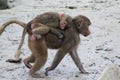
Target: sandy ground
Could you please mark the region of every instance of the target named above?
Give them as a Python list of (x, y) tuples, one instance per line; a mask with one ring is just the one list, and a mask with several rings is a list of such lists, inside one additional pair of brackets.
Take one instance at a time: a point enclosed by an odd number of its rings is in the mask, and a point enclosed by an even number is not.
[[(91, 33), (91, 35), (87, 37), (82, 37), (84, 36), (80, 35), (81, 39), (81, 41), (80, 45), (78, 49), (79, 57), (80, 57), (84, 67), (90, 74), (81, 74), (69, 55), (66, 55), (65, 57), (55, 70), (49, 72), (49, 76), (42, 79), (37, 79), (33, 78), (28, 75), (29, 69), (27, 69), (23, 63), (22, 61), (20, 64), (12, 64), (5, 61), (9, 58), (12, 58), (21, 38), (21, 34), (23, 29), (19, 26), (15, 24), (13, 24), (6, 28), (5, 32), (0, 36), (0, 80), (97, 80), (104, 68), (109, 65), (114, 64), (118, 66), (120, 66), (120, 19), (120, 0), (98, 0), (100, 1), (94, 0), (75, 0), (71, 1), (67, 0), (65, 1), (59, 0), (55, 0), (55, 2), (50, 2), (53, 0), (47, 0), (43, 1), (41, 0), (37, 0), (34, 2), (29, 2), (33, 4), (29, 4), (25, 2), (23, 5), (21, 5), (16, 7), (12, 9), (6, 10), (0, 10), (0, 25), (1, 25), (5, 22), (12, 19), (18, 19), (25, 22), (29, 22), (32, 19), (37, 15), (45, 12), (52, 11), (61, 13), (65, 13), (70, 15), (73, 17), (80, 14), (89, 17), (92, 23), (90, 27)], [(49, 56), (46, 64), (42, 69), (37, 72), (43, 74), (44, 74), (45, 70), (46, 67), (50, 66), (55, 54), (57, 50), (49, 50)], [(23, 54), (21, 56), (23, 59), (29, 55), (30, 55), (30, 52), (27, 46), (27, 37), (26, 35), (26, 40), (22, 49)], [(68, 6), (70, 5), (78, 7), (75, 9), (71, 9), (63, 8), (67, 5)], [(34, 0), (29, 0), (32, 1)]]

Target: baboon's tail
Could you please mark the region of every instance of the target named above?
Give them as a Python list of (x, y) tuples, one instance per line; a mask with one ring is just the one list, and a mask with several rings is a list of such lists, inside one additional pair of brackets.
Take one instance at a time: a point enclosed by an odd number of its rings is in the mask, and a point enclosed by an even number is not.
[(14, 58), (16, 59), (8, 59), (7, 62), (13, 63), (17, 63), (21, 62), (21, 57), (20, 59), (21, 52), (21, 48), (24, 42), (24, 40), (26, 33), (27, 33), (25, 27), (22, 33), (22, 37), (20, 41), (20, 43), (14, 55)]
[(15, 23), (19, 25), (24, 28), (26, 25), (27, 24), (23, 22), (18, 20), (11, 20), (6, 22), (1, 26), (0, 27), (0, 35), (1, 35), (7, 26), (13, 23)]
[(21, 26), (22, 28), (23, 26), (24, 31), (23, 29), (22, 37), (20, 42), (19, 47), (18, 47), (14, 57), (16, 58), (14, 59), (9, 59), (7, 60), (8, 62), (17, 63), (21, 61), (20, 57), (19, 59), (21, 52), (21, 48), (23, 44), (26, 33), (26, 32), (25, 28), (27, 24), (21, 21), (17, 20), (11, 20), (3, 24), (0, 28), (0, 35), (1, 35), (7, 26), (13, 23), (15, 23)]

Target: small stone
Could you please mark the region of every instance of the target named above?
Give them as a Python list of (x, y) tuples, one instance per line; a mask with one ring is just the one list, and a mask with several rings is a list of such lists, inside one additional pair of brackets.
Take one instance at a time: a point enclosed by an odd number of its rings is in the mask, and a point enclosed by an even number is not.
[(78, 76), (79, 75), (75, 75), (76, 79)]
[(70, 6), (66, 6), (66, 8), (71, 9), (76, 9), (78, 7)]

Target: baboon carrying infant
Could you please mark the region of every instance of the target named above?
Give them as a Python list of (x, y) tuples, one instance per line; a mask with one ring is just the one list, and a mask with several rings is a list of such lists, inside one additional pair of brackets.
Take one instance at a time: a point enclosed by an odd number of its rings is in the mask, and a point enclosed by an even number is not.
[[(26, 32), (27, 32), (29, 36), (28, 37), (28, 45), (32, 53), (29, 57), (24, 60), (25, 65), (29, 68), (30, 68), (30, 70), (29, 74), (34, 77), (39, 78), (37, 77), (42, 77), (41, 75), (36, 73), (45, 63), (47, 59), (47, 48), (58, 49), (58, 52), (57, 52), (55, 57), (53, 61), (51, 66), (47, 68), (45, 74), (48, 75), (48, 71), (50, 71), (56, 68), (57, 66), (66, 54), (69, 53), (71, 57), (80, 71), (83, 73), (87, 73), (86, 72), (83, 67), (80, 60), (78, 55), (77, 52), (77, 48), (79, 44), (80, 40), (79, 34), (81, 34), (85, 36), (88, 36), (90, 33), (89, 29), (89, 25), (91, 25), (91, 23), (89, 19), (87, 17), (80, 15), (77, 16), (72, 19), (70, 16), (67, 16), (67, 17), (61, 20), (60, 19), (60, 15), (56, 13), (52, 12), (53, 13), (49, 12), (42, 14), (38, 16), (31, 21), (27, 24), (26, 24), (23, 22), (17, 20), (9, 21), (8, 22), (6, 26), (6, 22), (4, 25), (3, 24), (0, 30), (0, 33), (2, 33), (5, 28), (5, 27), (12, 23), (16, 23), (22, 26), (24, 29), (22, 37), (22, 40), (18, 49), (18, 52), (19, 52), (23, 43)], [(63, 20), (63, 24), (65, 21), (65, 26), (63, 25), (61, 26), (62, 23), (59, 21), (61, 21)], [(17, 53), (16, 54), (18, 60), (20, 53)], [(33, 67), (30, 63), (31, 63), (34, 62), (34, 63)], [(52, 25), (52, 26), (48, 24), (51, 23)], [(31, 37), (34, 35), (35, 38)], [(52, 20), (51, 22), (51, 17), (53, 20), (53, 22)], [(61, 28), (61, 27), (65, 27), (66, 28)], [(58, 21), (58, 23), (56, 23), (57, 20)], [(54, 15), (57, 14), (58, 16)], [(55, 17), (54, 19), (53, 19), (53, 17)], [(43, 15), (45, 14), (46, 16)], [(66, 24), (67, 22), (67, 26)], [(56, 30), (54, 30), (55, 28)], [(55, 31), (57, 30), (57, 32)], [(62, 34), (62, 38), (61, 36)], [(52, 24), (53, 23), (55, 24)]]

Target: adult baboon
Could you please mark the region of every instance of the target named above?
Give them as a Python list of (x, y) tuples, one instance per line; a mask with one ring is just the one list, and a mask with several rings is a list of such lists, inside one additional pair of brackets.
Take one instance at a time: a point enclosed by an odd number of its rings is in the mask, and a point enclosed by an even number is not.
[[(55, 34), (49, 33), (41, 36), (43, 37), (39, 38), (43, 40), (39, 42), (35, 41), (36, 43), (37, 44), (31, 43), (32, 41), (33, 40), (27, 42), (30, 43), (28, 44), (34, 44), (34, 46), (31, 45), (31, 46), (34, 52), (34, 49), (39, 49), (40, 45), (39, 47), (35, 47), (38, 46), (37, 43), (41, 43), (42, 41), (46, 44), (48, 48), (57, 49), (59, 49), (55, 57), (51, 66), (47, 68), (46, 69), (46, 76), (48, 72), (49, 71), (55, 69), (60, 62), (67, 53), (69, 53), (72, 58), (74, 61), (76, 65), (82, 73), (86, 73), (86, 72), (83, 67), (80, 60), (78, 55), (77, 52), (77, 48), (79, 44), (80, 40), (79, 34), (81, 34), (85, 36), (88, 36), (90, 33), (89, 29), (89, 25), (91, 25), (91, 24), (90, 20), (86, 17), (81, 15), (80, 15), (76, 16), (76, 17), (72, 19), (72, 23), (69, 24), (71, 24), (70, 26), (72, 27), (70, 27), (64, 31), (63, 32), (60, 28), (59, 31), (61, 31), (63, 33), (64, 37), (64, 39), (61, 39), (54, 35)], [(40, 56), (41, 55), (35, 57), (34, 55), (35, 53), (33, 54), (32, 52), (32, 55), (24, 60), (25, 65), (29, 68), (34, 72), (36, 72), (39, 69), (37, 68), (37, 70), (32, 68), (34, 67), (41, 67), (40, 65), (45, 63), (45, 60), (44, 62), (40, 62), (43, 61), (41, 60), (41, 56), (43, 57), (47, 56), (45, 55), (44, 54)], [(32, 75), (33, 77), (39, 77), (39, 76), (35, 74), (33, 72)], [(36, 63), (36, 58), (36, 57), (39, 58), (39, 61), (37, 61), (38, 62), (40, 63)], [(35, 62), (34, 66), (30, 65), (31, 62)], [(27, 27), (29, 27), (32, 25), (30, 24), (31, 25)], [(45, 43), (44, 41), (45, 38)], [(29, 39), (30, 40), (30, 36)], [(28, 29), (29, 31), (29, 28)], [(33, 75), (34, 74), (34, 76)]]

